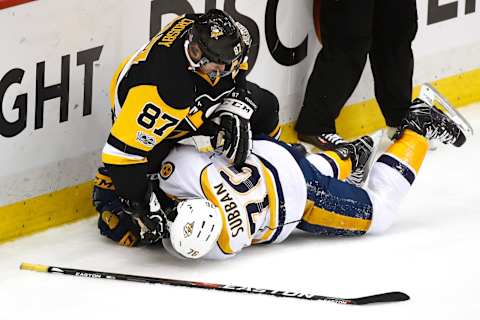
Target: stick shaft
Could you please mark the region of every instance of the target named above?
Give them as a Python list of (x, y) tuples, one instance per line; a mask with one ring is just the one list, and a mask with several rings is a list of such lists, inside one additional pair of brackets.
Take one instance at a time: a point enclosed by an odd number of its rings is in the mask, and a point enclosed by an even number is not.
[(230, 285), (172, 279), (152, 277), (97, 271), (59, 267), (55, 266), (48, 266), (26, 263), (22, 263), (19, 269), (41, 272), (70, 275), (78, 277), (95, 278), (147, 283), (196, 288), (233, 292), (239, 292), (253, 294), (260, 294), (280, 297), (284, 297), (308, 300), (318, 300), (329, 301), (341, 304), (351, 304), (360, 305), (381, 302), (387, 302), (404, 301), (409, 299), (408, 295), (401, 292), (391, 292), (358, 298), (342, 298), (325, 296), (286, 291), (281, 290), (263, 289)]

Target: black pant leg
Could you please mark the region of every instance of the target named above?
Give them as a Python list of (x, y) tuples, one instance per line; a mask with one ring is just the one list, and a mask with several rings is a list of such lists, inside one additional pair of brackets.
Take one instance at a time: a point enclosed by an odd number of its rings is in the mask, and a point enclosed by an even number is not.
[(375, 4), (374, 25), (372, 49), (370, 53), (370, 59), (375, 85), (375, 95), (387, 124), (391, 126), (398, 126), (403, 118), (411, 102), (414, 59), (411, 45), (417, 31), (417, 13), (415, 0), (401, 0), (395, 1), (377, 0)]
[(259, 108), (254, 112), (250, 120), (251, 127), (253, 135), (264, 134), (270, 134), (276, 128), (279, 123), (279, 103), (277, 98), (274, 94), (267, 90), (262, 88), (256, 84), (252, 82), (247, 81), (246, 87), (251, 92), (253, 99)]
[(297, 132), (310, 135), (336, 131), (335, 121), (344, 105), (357, 85), (365, 65), (367, 55), (371, 45), (374, 0), (322, 0), (320, 11), (320, 28), (323, 46), (318, 55), (313, 69), (308, 81), (302, 110), (297, 121), (296, 128)]

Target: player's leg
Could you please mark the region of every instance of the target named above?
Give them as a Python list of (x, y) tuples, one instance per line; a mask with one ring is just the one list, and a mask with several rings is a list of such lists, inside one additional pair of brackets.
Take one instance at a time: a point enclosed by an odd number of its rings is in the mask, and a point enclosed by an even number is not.
[(337, 152), (330, 151), (318, 154), (307, 155), (306, 160), (299, 162), (307, 184), (307, 204), (301, 221), (297, 227), (303, 231), (328, 236), (351, 236), (364, 234), (370, 226), (372, 214), (372, 204), (366, 191), (353, 185), (340, 180), (341, 176), (348, 176), (351, 171), (353, 162), (354, 169), (360, 162), (366, 164), (371, 155), (370, 143), (372, 138), (366, 136), (352, 142), (351, 149), (353, 153), (347, 159), (342, 159)]
[(354, 236), (364, 234), (370, 227), (373, 210), (369, 195), (363, 189), (331, 177), (325, 176), (318, 170), (316, 165), (312, 164), (309, 168), (302, 168), (307, 184), (307, 202), (302, 219), (296, 227), (307, 232), (325, 236)]
[(409, 190), (416, 177), (429, 148), (429, 140), (435, 140), (459, 147), (467, 140), (461, 126), (449, 116), (438, 109), (427, 104), (417, 98), (410, 108), (407, 117), (403, 120), (396, 136), (396, 140), (376, 162), (372, 167), (367, 191), (372, 201), (374, 215), (369, 233), (381, 233), (390, 227), (394, 221), (398, 206)]
[(365, 181), (368, 170), (368, 163), (374, 148), (374, 143), (371, 137), (365, 136), (350, 142), (346, 142), (338, 146), (338, 148), (334, 151), (327, 151), (308, 155), (307, 158), (322, 174), (344, 181), (348, 179), (349, 183), (359, 186)]
[[(301, 168), (307, 181), (308, 201), (302, 220), (297, 228), (313, 233), (328, 235), (360, 235), (366, 233), (377, 233), (385, 231), (393, 222), (399, 204), (410, 188), (428, 150), (428, 140), (439, 140), (444, 143), (459, 147), (465, 142), (466, 138), (461, 128), (463, 128), (440, 110), (427, 104), (420, 100), (415, 100), (408, 113), (398, 130), (396, 140), (382, 156), (373, 165), (368, 186), (363, 189), (323, 175), (313, 161), (311, 168)], [(460, 119), (465, 122), (465, 128), (469, 127), (465, 120)]]

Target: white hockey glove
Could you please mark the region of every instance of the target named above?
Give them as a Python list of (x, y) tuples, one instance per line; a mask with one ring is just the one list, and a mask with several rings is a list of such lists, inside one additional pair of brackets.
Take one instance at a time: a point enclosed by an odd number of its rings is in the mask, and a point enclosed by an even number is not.
[(240, 165), (244, 163), (251, 151), (252, 147), (252, 135), (249, 120), (254, 112), (258, 107), (251, 98), (247, 90), (238, 90), (231, 93), (216, 110), (212, 118), (213, 122), (219, 125), (220, 128), (218, 132), (212, 139), (212, 145), (215, 150), (219, 150), (227, 159), (231, 164)]

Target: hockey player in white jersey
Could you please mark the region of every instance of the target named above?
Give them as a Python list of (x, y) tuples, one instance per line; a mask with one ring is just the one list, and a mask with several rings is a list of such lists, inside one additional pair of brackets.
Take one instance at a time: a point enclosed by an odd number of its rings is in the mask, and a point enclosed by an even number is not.
[[(165, 160), (161, 172), (160, 187), (171, 197), (180, 202), (168, 225), (170, 237), (163, 239), (164, 245), (172, 254), (187, 258), (197, 258), (224, 259), (238, 254), (243, 248), (260, 243), (279, 243), (286, 239), (295, 228), (317, 234), (337, 236), (346, 235), (361, 235), (367, 233), (382, 233), (392, 225), (399, 205), (413, 183), (428, 150), (429, 140), (436, 140), (459, 147), (466, 141), (465, 128), (470, 128), (463, 118), (458, 123), (452, 120), (457, 113), (449, 115), (417, 98), (410, 108), (407, 116), (398, 129), (395, 140), (373, 165), (367, 187), (361, 188), (343, 182), (352, 169), (352, 160), (343, 160), (333, 152), (304, 156), (291, 146), (271, 139), (254, 141), (253, 154), (242, 167), (233, 166), (217, 155), (197, 153), (194, 148), (183, 146), (175, 148)], [(354, 143), (357, 160), (362, 157), (365, 162), (370, 152), (370, 140), (364, 137)]]
[[(455, 110), (446, 106), (445, 113), (433, 106), (433, 97), (439, 94), (425, 86), (421, 92), (420, 98), (414, 101), (396, 134), (395, 140), (373, 165), (370, 171), (368, 184), (363, 189), (344, 182), (351, 172), (366, 164), (372, 152), (372, 141), (370, 137), (363, 137), (346, 146), (351, 157), (345, 160), (332, 151), (316, 154), (303, 154), (298, 148), (267, 138), (254, 141), (252, 154), (242, 166), (234, 166), (215, 153), (200, 153), (190, 146), (176, 146), (163, 162), (160, 172), (159, 185), (167, 197), (161, 196), (163, 211), (157, 205), (151, 206), (162, 222), (163, 244), (171, 254), (187, 258), (202, 258), (221, 259), (234, 256), (244, 248), (255, 244), (283, 242), (295, 228), (313, 233), (330, 236), (355, 235), (385, 232), (393, 222), (399, 205), (413, 183), (428, 150), (429, 141), (434, 140), (460, 147), (466, 140), (465, 133), (472, 133), (471, 127)], [(112, 191), (107, 192), (108, 176), (97, 175), (97, 193), (94, 192), (94, 203), (100, 213), (99, 226), (102, 234), (123, 245), (139, 245), (149, 229), (123, 212)], [(106, 188), (100, 188), (103, 181), (107, 181)]]

